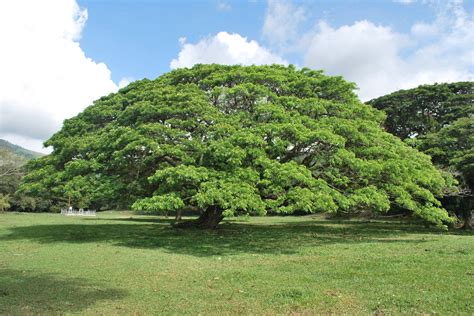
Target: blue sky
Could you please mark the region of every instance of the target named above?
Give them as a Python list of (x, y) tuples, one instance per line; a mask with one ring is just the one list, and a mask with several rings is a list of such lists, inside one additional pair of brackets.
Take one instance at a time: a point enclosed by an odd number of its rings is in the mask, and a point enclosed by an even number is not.
[[(179, 38), (186, 37), (189, 42), (196, 42), (204, 37), (213, 35), (221, 31), (237, 33), (250, 39), (265, 43), (262, 32), (267, 6), (267, 1), (175, 1), (135, 1), (79, 0), (79, 6), (87, 8), (89, 15), (80, 43), (86, 54), (95, 60), (106, 63), (112, 71), (112, 79), (118, 83), (124, 77), (138, 78), (153, 78), (170, 70), (169, 63), (180, 52)], [(333, 26), (338, 27), (361, 20), (369, 20), (377, 24), (386, 25), (400, 32), (408, 32), (413, 24), (420, 21), (432, 21), (436, 14), (436, 8), (419, 3), (405, 5), (392, 1), (326, 0), (324, 1), (306, 1), (294, 2), (306, 6), (308, 18), (305, 23), (308, 27), (315, 21), (323, 19)], [(288, 59), (292, 63), (301, 63), (299, 56), (290, 55)]]
[(80, 5), (88, 8), (89, 18), (81, 40), (81, 45), (86, 53), (96, 60), (105, 62), (112, 71), (112, 78), (118, 82), (122, 77), (144, 78), (143, 77), (153, 78), (169, 70), (170, 61), (178, 54), (180, 47), (178, 39), (183, 36), (194, 42), (203, 37), (221, 31), (236, 32), (254, 38), (259, 38), (265, 7), (263, 2), (251, 3), (243, 1), (233, 4), (231, 10), (219, 10), (217, 1), (121, 1), (116, 2), (106, 1), (79, 1)]
[(35, 151), (48, 152), (52, 149), (43, 148), (42, 143), (62, 127), (63, 120), (75, 116), (101, 96), (114, 92), (131, 81), (146, 77), (152, 79), (172, 69), (192, 66), (197, 63), (210, 63), (256, 65), (278, 63), (323, 70), (330, 75), (339, 75), (357, 84), (359, 98), (364, 101), (401, 89), (413, 88), (421, 84), (474, 80), (474, 0), (280, 0), (211, 0), (205, 1), (109, 0), (4, 0), (0, 2), (0, 36), (2, 43), (0, 54), (0, 137)]

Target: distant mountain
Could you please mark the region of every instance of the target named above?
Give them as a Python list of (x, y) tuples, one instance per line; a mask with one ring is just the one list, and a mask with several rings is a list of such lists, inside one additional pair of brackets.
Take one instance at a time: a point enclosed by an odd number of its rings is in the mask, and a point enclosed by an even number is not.
[(9, 152), (26, 160), (28, 160), (39, 157), (44, 156), (44, 154), (32, 151), (19, 146), (2, 139), (0, 139), (0, 150), (3, 150)]

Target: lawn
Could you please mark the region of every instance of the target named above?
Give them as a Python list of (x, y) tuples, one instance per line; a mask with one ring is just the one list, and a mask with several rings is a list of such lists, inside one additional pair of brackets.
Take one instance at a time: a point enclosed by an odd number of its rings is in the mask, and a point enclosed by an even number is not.
[(319, 313), (460, 314), (473, 315), (474, 308), (474, 235), (460, 232), (445, 233), (416, 224), (396, 221), (328, 220), (318, 216), (294, 217), (265, 217), (226, 221), (215, 231), (177, 230), (170, 227), (169, 220), (161, 217), (141, 216), (126, 212), (105, 212), (94, 218), (65, 217), (57, 214), (0, 214), (0, 314), (49, 314), (53, 313), (108, 314), (309, 314)]

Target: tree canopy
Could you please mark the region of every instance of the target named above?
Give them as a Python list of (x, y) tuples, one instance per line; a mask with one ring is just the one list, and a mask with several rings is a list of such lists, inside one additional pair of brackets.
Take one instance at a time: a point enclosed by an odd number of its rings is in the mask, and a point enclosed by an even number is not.
[(197, 65), (190, 69), (177, 69), (154, 80), (143, 79), (98, 100), (77, 116), (64, 122), (64, 127), (44, 144), (54, 147), (52, 154), (31, 162), (21, 190), (30, 194), (43, 195), (60, 203), (71, 197), (76, 205), (94, 207), (132, 207), (138, 210), (156, 212), (191, 210), (201, 214), (196, 222), (182, 224), (204, 227), (215, 227), (224, 216), (273, 213), (290, 214), (296, 211), (310, 213), (319, 212), (352, 213), (361, 211), (383, 213), (394, 207), (410, 210), (414, 215), (440, 226), (452, 221), (435, 196), (440, 196), (446, 184), (444, 178), (430, 162), (430, 158), (407, 145), (381, 128), (385, 118), (382, 112), (360, 102), (353, 92), (354, 85), (338, 77), (329, 77), (318, 71), (280, 66), (248, 66)]
[(372, 100), (366, 103), (387, 113), (387, 118), (384, 124), (387, 131), (403, 139), (438, 131), (443, 127), (450, 124), (460, 118), (470, 116), (474, 111), (474, 82), (457, 82), (455, 83), (446, 83), (430, 85), (422, 85), (416, 88), (407, 90), (400, 90), (395, 92)]
[(458, 191), (451, 192), (450, 196), (443, 200), (443, 204), (448, 208), (461, 211), (465, 220), (465, 227), (470, 229), (473, 205), (474, 177), (474, 82), (458, 82), (452, 83), (426, 85), (410, 90), (402, 90), (370, 101), (367, 103), (387, 112), (387, 117), (385, 125), (388, 131), (402, 138), (406, 138), (406, 142), (431, 156), (434, 164), (445, 170), (449, 171), (455, 175), (459, 182)]
[(459, 182), (458, 190), (453, 193), (444, 203), (447, 207), (459, 211), (464, 218), (464, 228), (468, 229), (472, 229), (472, 213), (474, 205), (474, 118), (471, 116), (458, 119), (451, 124), (442, 128), (438, 131), (422, 136), (419, 141), (415, 143), (419, 149), (430, 155), (435, 163), (442, 168), (449, 170), (454, 173)]

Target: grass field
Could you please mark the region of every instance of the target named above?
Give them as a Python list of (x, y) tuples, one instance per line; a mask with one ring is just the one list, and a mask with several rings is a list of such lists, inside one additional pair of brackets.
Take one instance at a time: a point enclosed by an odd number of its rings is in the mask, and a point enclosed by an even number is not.
[(415, 224), (378, 221), (345, 221), (327, 220), (321, 217), (278, 217), (252, 218), (247, 221), (226, 221), (216, 231), (176, 230), (169, 227), (169, 220), (160, 217), (140, 216), (125, 212), (106, 212), (95, 218), (65, 217), (53, 214), (0, 214), (0, 314), (57, 314), (70, 313), (93, 314), (293, 314), (335, 313), (384, 314), (474, 314), (474, 235), (463, 233), (444, 233)]

